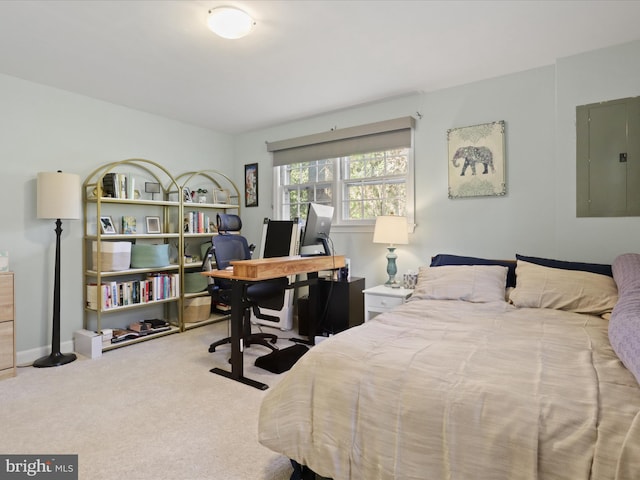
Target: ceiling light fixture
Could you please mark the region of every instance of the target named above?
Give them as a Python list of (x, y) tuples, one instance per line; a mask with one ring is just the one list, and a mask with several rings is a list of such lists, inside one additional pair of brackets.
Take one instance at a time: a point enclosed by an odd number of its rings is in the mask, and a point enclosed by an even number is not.
[(229, 39), (238, 39), (248, 35), (255, 24), (253, 19), (245, 12), (239, 9), (232, 7), (220, 7), (209, 10), (208, 25), (209, 29), (221, 37)]

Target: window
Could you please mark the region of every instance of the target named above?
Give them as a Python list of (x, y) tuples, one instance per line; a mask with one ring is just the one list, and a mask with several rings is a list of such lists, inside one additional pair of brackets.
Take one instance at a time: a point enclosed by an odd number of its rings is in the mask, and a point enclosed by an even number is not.
[[(370, 228), (375, 222), (376, 216), (388, 214), (405, 215), (413, 223), (414, 190), (412, 137), (413, 117), (346, 129), (351, 132), (338, 131), (268, 144), (269, 150), (274, 152), (276, 218), (281, 219), (299, 218), (305, 220), (308, 202), (312, 202), (335, 206), (334, 227), (363, 226)], [(387, 126), (394, 121), (394, 129), (362, 134), (375, 126), (378, 131), (381, 124)], [(401, 128), (397, 128), (397, 120), (403, 120)], [(328, 153), (340, 155), (321, 157)], [(351, 137), (348, 133), (357, 133)]]

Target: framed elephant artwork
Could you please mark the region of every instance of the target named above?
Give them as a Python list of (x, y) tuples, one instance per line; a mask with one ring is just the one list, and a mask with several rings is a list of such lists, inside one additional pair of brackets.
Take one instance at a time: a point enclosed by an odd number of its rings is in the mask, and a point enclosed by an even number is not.
[(447, 130), (448, 146), (448, 179), (449, 183), (448, 194), (449, 198), (475, 197), (482, 196), (502, 196), (506, 194), (505, 153), (505, 121), (497, 121), (490, 123), (451, 129)]

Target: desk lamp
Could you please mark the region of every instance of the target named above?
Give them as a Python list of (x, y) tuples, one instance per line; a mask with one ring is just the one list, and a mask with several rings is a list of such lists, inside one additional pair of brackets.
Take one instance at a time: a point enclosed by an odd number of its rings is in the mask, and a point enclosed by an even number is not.
[(397, 267), (396, 262), (397, 256), (394, 245), (403, 244), (408, 244), (408, 225), (406, 217), (391, 215), (377, 216), (374, 230), (373, 243), (382, 243), (389, 244), (388, 248), (387, 259), (387, 273), (389, 277), (384, 286), (395, 288), (400, 288), (400, 283), (396, 281)]
[(33, 367), (48, 367), (59, 366), (73, 362), (76, 358), (76, 354), (61, 354), (60, 349), (60, 240), (62, 231), (61, 224), (61, 219), (79, 219), (81, 208), (81, 184), (79, 175), (59, 172), (40, 172), (37, 176), (37, 217), (41, 219), (56, 219), (56, 246), (52, 336), (51, 355), (40, 358), (33, 363)]

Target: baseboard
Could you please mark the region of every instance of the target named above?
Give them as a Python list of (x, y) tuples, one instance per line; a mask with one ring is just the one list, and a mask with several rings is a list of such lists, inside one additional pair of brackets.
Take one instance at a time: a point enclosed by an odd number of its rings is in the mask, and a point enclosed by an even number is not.
[[(51, 346), (43, 346), (33, 349), (20, 351), (16, 352), (16, 363), (18, 367), (31, 365), (36, 359), (47, 356), (51, 353)], [(68, 340), (70, 341), (61, 342), (61, 351), (64, 353), (74, 352), (74, 344), (73, 340)]]

